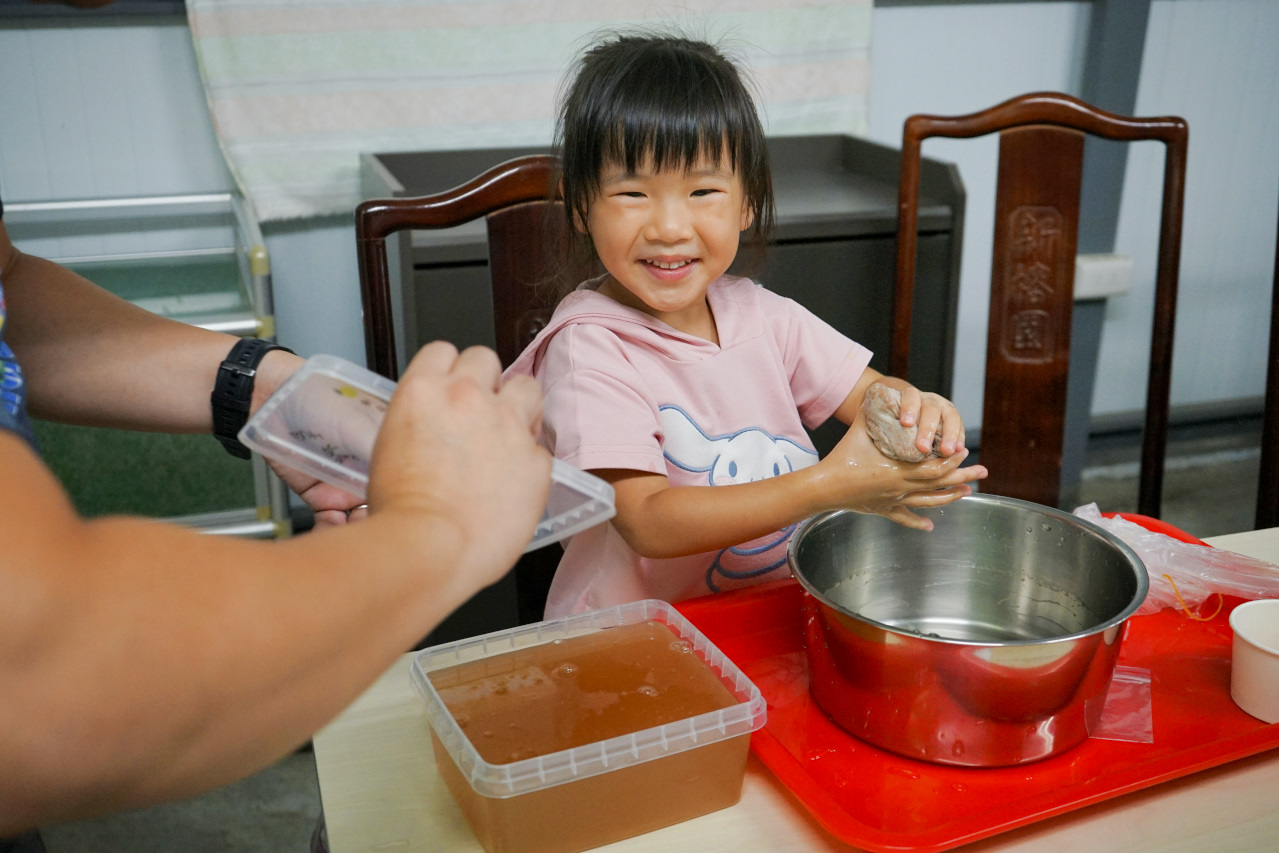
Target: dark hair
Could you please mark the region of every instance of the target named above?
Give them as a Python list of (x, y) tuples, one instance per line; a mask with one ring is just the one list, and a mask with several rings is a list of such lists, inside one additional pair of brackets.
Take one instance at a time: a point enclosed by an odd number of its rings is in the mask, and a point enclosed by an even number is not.
[(570, 252), (557, 295), (561, 296), (582, 280), (581, 271), (598, 265), (590, 237), (574, 228), (574, 222), (584, 222), (606, 166), (619, 166), (634, 172), (649, 158), (654, 169), (688, 169), (704, 157), (718, 167), (724, 155), (740, 177), (754, 220), (746, 241), (760, 256), (774, 224), (774, 203), (766, 142), (755, 104), (738, 68), (710, 43), (673, 35), (625, 34), (612, 36), (592, 46), (581, 56), (561, 98), (554, 145), (561, 159), (561, 176)]

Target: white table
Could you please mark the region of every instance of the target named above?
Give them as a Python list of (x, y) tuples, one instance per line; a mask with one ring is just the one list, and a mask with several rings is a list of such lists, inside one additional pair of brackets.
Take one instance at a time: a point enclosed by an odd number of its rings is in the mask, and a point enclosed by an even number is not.
[[(411, 655), (405, 655), (352, 705), (313, 739), (331, 853), (414, 853), (418, 851), (455, 851), (469, 853), (482, 851), (435, 769), (423, 706), (408, 678)], [(1279, 749), (1048, 820), (968, 846), (966, 851), (1077, 851), (1127, 853), (1142, 851), (1274, 851), (1279, 849)], [(714, 851), (852, 851), (824, 830), (752, 754), (747, 768), (741, 800), (736, 806), (654, 832), (600, 848), (613, 853), (660, 851), (707, 853)], [(1209, 544), (1279, 564), (1279, 528), (1210, 538)]]

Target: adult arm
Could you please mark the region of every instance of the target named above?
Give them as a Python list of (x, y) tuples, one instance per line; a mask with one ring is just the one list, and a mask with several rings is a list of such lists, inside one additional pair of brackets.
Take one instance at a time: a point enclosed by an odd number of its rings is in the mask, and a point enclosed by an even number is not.
[(508, 382), (497, 391), (498, 359), (488, 350), (470, 349), (459, 358), (448, 344), (432, 344), (415, 358), (397, 389), (375, 448), (370, 483), (371, 515), (363, 522), (276, 543), (202, 535), (164, 523), (127, 518), (79, 519), (59, 486), (22, 440), (0, 433), (0, 461), (7, 486), (0, 495), (0, 765), (0, 836), (42, 823), (189, 795), (253, 772), (296, 747), (347, 704), (402, 653), (475, 591), (497, 579), (514, 563), (539, 519), (549, 481), (549, 457), (532, 439), (540, 407), (539, 389), (528, 379)]
[[(28, 410), (36, 417), (68, 423), (163, 432), (210, 433), (213, 425), (209, 398), (220, 366), (237, 338), (163, 318), (125, 301), (60, 265), (15, 249), (0, 219), (0, 276), (8, 306), (5, 337), (23, 367), (28, 389)], [(319, 480), (271, 461), (272, 468), (314, 509), (317, 527), (340, 525), (348, 520), (346, 511), (360, 502), (357, 498)], [(267, 353), (258, 367), (249, 411), (255, 411), (304, 361), (293, 354), (278, 350)]]
[[(206, 433), (211, 431), (210, 395), (219, 365), (237, 340), (230, 335), (204, 330), (155, 315), (112, 294), (63, 266), (16, 250), (0, 220), (0, 276), (8, 306), (5, 338), (15, 353), (28, 381), (28, 409), (34, 417), (70, 423), (167, 432)], [(302, 362), (295, 356), (276, 350), (263, 359), (254, 391), (257, 405)]]

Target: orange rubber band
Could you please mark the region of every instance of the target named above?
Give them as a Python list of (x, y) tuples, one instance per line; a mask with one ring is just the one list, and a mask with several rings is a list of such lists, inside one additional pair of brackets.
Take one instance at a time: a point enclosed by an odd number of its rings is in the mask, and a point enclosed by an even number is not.
[(1168, 580), (1181, 607), (1187, 616), (1197, 621), (1210, 621), (1219, 614), (1224, 602), (1221, 593), (1216, 593), (1217, 599), (1217, 607), (1211, 615), (1207, 616), (1201, 616), (1194, 613), (1188, 608), (1178, 590), (1175, 583), (1169, 574), (1166, 573), (1161, 576)]

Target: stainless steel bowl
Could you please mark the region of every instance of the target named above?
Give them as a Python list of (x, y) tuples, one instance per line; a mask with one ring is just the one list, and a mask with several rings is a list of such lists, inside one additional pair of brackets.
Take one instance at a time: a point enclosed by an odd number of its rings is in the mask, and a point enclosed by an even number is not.
[(1149, 584), (1144, 566), (1132, 550), (1103, 529), (1058, 510), (1010, 498), (976, 495), (923, 513), (934, 520), (933, 532), (911, 530), (881, 517), (846, 511), (826, 513), (806, 521), (791, 539), (788, 554), (791, 570), (806, 590), (806, 645), (815, 702), (843, 728), (874, 745), (911, 758), (964, 766), (1014, 765), (1046, 758), (1080, 743), (1100, 717), (1127, 619), (1144, 600)]

